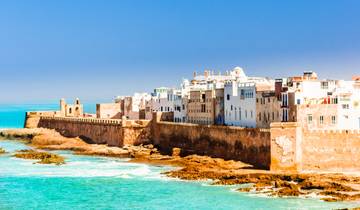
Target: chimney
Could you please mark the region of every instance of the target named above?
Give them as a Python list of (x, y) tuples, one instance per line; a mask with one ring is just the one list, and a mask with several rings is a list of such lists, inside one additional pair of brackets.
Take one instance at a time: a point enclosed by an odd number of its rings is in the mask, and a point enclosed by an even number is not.
[(204, 77), (208, 77), (209, 76), (209, 72), (210, 71), (206, 70), (204, 72)]
[(281, 99), (282, 85), (282, 79), (276, 79), (275, 82), (275, 95), (279, 101)]

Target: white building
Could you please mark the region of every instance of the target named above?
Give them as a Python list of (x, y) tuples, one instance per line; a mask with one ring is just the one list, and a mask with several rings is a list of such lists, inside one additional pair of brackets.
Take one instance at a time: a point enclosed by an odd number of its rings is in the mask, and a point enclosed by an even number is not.
[(177, 91), (175, 95), (174, 108), (174, 122), (187, 122), (187, 114), (188, 104), (190, 89), (190, 83), (187, 79), (183, 79), (180, 90)]
[(316, 73), (312, 72), (304, 72), (304, 75), (300, 77), (294, 77), (288, 78), (285, 86), (284, 86), (281, 94), (282, 102), (283, 121), (294, 121), (301, 122), (305, 128), (310, 129), (360, 129), (360, 85), (359, 81), (327, 80), (318, 80)]
[(126, 116), (128, 119), (132, 119), (135, 120), (140, 118), (140, 111), (144, 110), (146, 106), (147, 100), (148, 102), (151, 98), (151, 94), (150, 96), (148, 93), (136, 93), (132, 96), (117, 96), (115, 99), (115, 103), (120, 103), (120, 107), (121, 113), (122, 116)]
[[(229, 81), (225, 84), (224, 89), (224, 94), (225, 124), (227, 125), (256, 128), (257, 126), (257, 96), (257, 91), (263, 90), (274, 90), (274, 81), (265, 78), (255, 77), (241, 77), (243, 78), (235, 81)], [(266, 87), (265, 89), (262, 87)]]

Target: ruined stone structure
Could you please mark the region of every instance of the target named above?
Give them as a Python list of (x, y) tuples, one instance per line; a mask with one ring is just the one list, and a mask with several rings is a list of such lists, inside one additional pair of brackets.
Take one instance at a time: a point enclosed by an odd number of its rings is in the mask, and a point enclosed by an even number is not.
[(83, 115), (83, 106), (80, 102), (79, 98), (76, 98), (75, 103), (73, 104), (67, 104), (65, 100), (66, 99), (61, 99), (60, 102), (60, 116), (67, 117), (82, 117)]
[(360, 130), (308, 130), (302, 127), (300, 123), (291, 122), (287, 123), (273, 123), (271, 127), (271, 171), (287, 171), (298, 172), (315, 171), (322, 172), (326, 171), (333, 172), (351, 172), (360, 170)]

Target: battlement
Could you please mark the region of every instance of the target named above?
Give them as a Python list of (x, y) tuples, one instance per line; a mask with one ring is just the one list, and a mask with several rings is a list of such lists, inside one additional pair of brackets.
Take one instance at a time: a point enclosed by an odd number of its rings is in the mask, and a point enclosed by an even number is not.
[(73, 122), (81, 123), (94, 124), (113, 125), (122, 125), (122, 120), (116, 119), (106, 119), (88, 118), (69, 117), (54, 117), (44, 116), (40, 116), (40, 120), (52, 120), (56, 121)]
[(313, 129), (309, 129), (305, 130), (305, 128), (303, 132), (305, 134), (309, 133), (310, 134), (327, 135), (331, 134), (334, 135), (360, 135), (360, 129), (344, 130), (326, 129), (327, 130)]
[(34, 117), (45, 116), (49, 116), (49, 117), (58, 115), (61, 113), (58, 111), (29, 111), (31, 112), (26, 112), (26, 116), (29, 117)]

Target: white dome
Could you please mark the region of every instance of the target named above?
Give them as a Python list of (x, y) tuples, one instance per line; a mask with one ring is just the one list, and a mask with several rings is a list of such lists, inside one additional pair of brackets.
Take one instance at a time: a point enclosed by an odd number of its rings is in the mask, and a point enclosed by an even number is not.
[(236, 67), (231, 71), (231, 75), (238, 76), (236, 77), (246, 78), (246, 76), (243, 69), (240, 67)]

